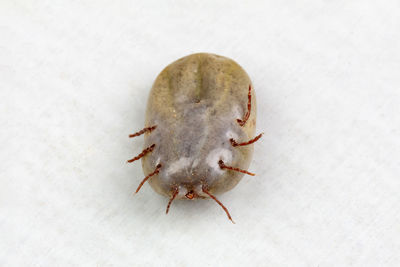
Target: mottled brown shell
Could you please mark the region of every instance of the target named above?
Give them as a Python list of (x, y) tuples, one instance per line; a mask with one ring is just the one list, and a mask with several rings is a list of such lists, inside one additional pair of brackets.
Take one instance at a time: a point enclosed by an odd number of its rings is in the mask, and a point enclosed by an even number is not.
[(199, 53), (184, 57), (167, 66), (158, 76), (153, 85), (148, 100), (146, 114), (146, 127), (156, 125), (156, 129), (145, 135), (145, 148), (155, 144), (153, 151), (142, 158), (142, 166), (146, 176), (154, 172), (157, 166), (162, 166), (157, 174), (151, 177), (148, 181), (154, 190), (163, 195), (171, 197), (178, 188), (177, 198), (183, 198), (190, 190), (198, 197), (209, 197), (200, 189), (205, 185), (211, 193), (223, 193), (233, 188), (243, 177), (243, 173), (221, 168), (218, 163), (220, 159), (227, 165), (232, 166), (245, 170), (249, 167), (253, 151), (253, 145), (235, 147), (230, 143), (231, 138), (239, 142), (246, 142), (254, 137), (256, 122), (256, 106), (254, 90), (251, 90), (252, 97), (250, 117), (242, 127), (237, 120), (243, 118), (247, 112), (249, 87), (252, 83), (245, 71), (235, 62), (228, 58), (212, 54)]

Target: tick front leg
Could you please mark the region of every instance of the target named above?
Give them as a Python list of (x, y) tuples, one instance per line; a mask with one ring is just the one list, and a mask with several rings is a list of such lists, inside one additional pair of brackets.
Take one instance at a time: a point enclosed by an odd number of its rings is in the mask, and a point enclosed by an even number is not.
[(221, 169), (226, 169), (239, 172), (253, 176), (255, 176), (255, 174), (239, 168), (225, 165), (225, 163), (221, 160), (219, 160), (218, 164)]
[(235, 223), (232, 218), (227, 208), (213, 195), (208, 191), (208, 186), (204, 185), (202, 187), (202, 191), (206, 194), (221, 206), (226, 213), (228, 217), (229, 220), (231, 220), (231, 222), (235, 224)]
[(162, 166), (161, 164), (158, 164), (153, 172), (146, 176), (139, 185), (136, 191), (134, 192), (137, 193), (138, 193), (141, 188), (148, 179), (153, 176), (159, 173)]
[(174, 199), (175, 199), (179, 192), (179, 189), (178, 188), (174, 188), (174, 190), (170, 199), (167, 206), (166, 210), (166, 214), (168, 214), (170, 207)]

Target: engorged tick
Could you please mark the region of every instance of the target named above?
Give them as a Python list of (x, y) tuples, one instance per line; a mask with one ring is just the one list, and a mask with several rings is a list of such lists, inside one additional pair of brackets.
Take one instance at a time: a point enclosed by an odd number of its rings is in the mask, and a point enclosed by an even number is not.
[(137, 188), (136, 194), (140, 189), (146, 180), (157, 193), (167, 196), (169, 200), (166, 211), (168, 213), (172, 202), (176, 199), (185, 199), (210, 198), (217, 202), (225, 211), (229, 219), (233, 221), (226, 207), (214, 195), (228, 191), (235, 187), (244, 174), (255, 176), (248, 169), (254, 148), (252, 144), (261, 138), (262, 134), (255, 136), (256, 106), (255, 95), (249, 78), (245, 71), (233, 60), (218, 55), (202, 53), (187, 56), (176, 61), (166, 67), (158, 76), (154, 83), (149, 96), (146, 114), (145, 128), (128, 136), (135, 137), (144, 134), (145, 143), (143, 151), (138, 155), (127, 162), (131, 162), (141, 159), (145, 177)]

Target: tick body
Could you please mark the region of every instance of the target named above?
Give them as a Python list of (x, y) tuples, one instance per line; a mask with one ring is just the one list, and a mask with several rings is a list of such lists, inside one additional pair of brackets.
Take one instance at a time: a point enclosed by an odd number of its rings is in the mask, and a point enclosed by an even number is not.
[(254, 144), (262, 135), (255, 136), (256, 116), (256, 104), (254, 90), (247, 74), (237, 63), (228, 58), (212, 54), (200, 53), (184, 57), (170, 64), (159, 74), (154, 83), (149, 96), (146, 113), (145, 128), (130, 137), (144, 134), (144, 151), (130, 161), (141, 159), (145, 177), (138, 189), (147, 181), (156, 192), (169, 198), (167, 213), (173, 200), (178, 199), (212, 198), (223, 207), (228, 216), (232, 220), (228, 211), (215, 196), (230, 190), (235, 187), (245, 174), (254, 175), (247, 170), (251, 161)]

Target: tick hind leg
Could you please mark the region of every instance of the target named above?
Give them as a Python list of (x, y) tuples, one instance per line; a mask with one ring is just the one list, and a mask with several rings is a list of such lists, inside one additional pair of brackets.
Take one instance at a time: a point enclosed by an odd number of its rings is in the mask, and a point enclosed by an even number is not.
[(129, 137), (130, 138), (136, 137), (141, 135), (147, 132), (149, 132), (149, 133), (155, 129), (156, 129), (157, 126), (155, 125), (154, 126), (148, 127), (147, 127), (133, 134), (130, 134)]
[[(155, 146), (155, 144), (152, 144), (152, 145), (146, 148), (137, 156), (127, 161), (129, 163), (133, 162), (143, 157), (149, 153), (152, 152)], [(133, 134), (129, 135), (130, 139), (131, 138), (142, 135), (143, 134), (147, 132), (150, 132), (157, 128), (156, 124), (155, 126), (147, 127)]]
[(140, 154), (133, 158), (127, 161), (127, 163), (131, 163), (143, 157), (154, 150), (155, 146), (155, 144), (152, 144), (152, 145), (144, 149)]
[(254, 138), (250, 140), (245, 142), (239, 143), (235, 140), (232, 138), (231, 137), (230, 141), (233, 147), (242, 146), (250, 145), (250, 144), (254, 143), (260, 139), (262, 137), (263, 133), (260, 134)]
[(249, 85), (248, 98), (247, 111), (244, 116), (243, 119), (237, 119), (237, 123), (238, 122), (240, 126), (244, 126), (248, 119), (249, 119), (251, 110), (251, 85)]
[[(243, 118), (244, 119), (237, 119), (238, 124), (243, 127), (248, 120), (250, 116), (251, 110), (251, 88), (252, 90), (251, 85), (249, 85), (248, 98), (247, 110)], [(260, 139), (263, 133), (262, 133), (250, 140), (245, 142), (239, 143), (231, 137), (230, 141), (233, 147), (240, 146), (244, 146), (249, 145), (255, 142), (259, 139)]]

